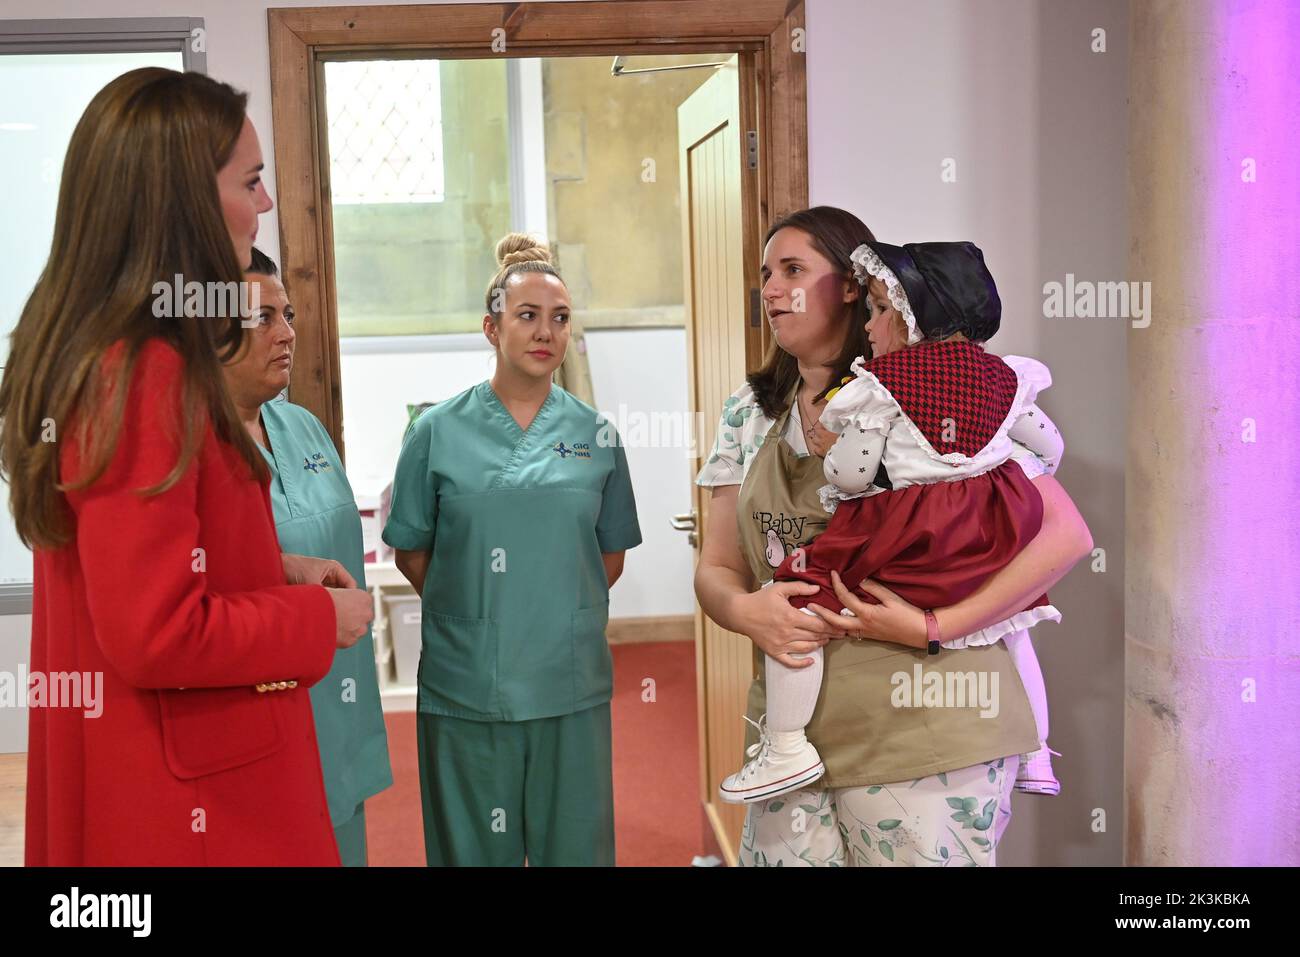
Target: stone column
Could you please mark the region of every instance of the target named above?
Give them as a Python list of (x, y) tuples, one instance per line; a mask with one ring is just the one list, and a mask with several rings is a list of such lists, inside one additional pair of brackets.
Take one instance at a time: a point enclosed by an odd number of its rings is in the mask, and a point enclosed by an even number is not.
[(1300, 865), (1300, 2), (1290, 0), (1136, 0), (1131, 5), (1129, 222), (1131, 280), (1152, 283), (1150, 325), (1129, 330), (1127, 524), (1125, 795), (1126, 863), (1148, 865)]

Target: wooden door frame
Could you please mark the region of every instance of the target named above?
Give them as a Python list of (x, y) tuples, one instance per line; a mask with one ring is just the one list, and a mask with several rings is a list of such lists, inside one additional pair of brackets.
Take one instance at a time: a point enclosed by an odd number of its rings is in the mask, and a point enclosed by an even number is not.
[[(578, 2), (536, 2), (280, 8), (268, 9), (274, 151), (280, 227), (282, 274), (297, 307), (297, 346), (290, 387), (292, 400), (313, 412), (329, 431), (341, 454), (345, 456), (328, 167), (324, 162), (320, 54), (367, 50), (416, 49), (442, 59), (632, 54), (661, 55), (713, 51), (736, 52), (753, 65), (757, 103), (759, 197), (756, 220), (744, 224), (747, 252), (774, 218), (807, 205), (808, 185), (805, 16), (803, 0), (582, 0)], [(747, 324), (747, 356), (752, 367), (768, 341), (762, 316), (737, 316)], [(504, 38), (504, 53), (492, 48)]]
[[(744, 226), (757, 223), (758, 176), (741, 159), (746, 152), (745, 131), (750, 128), (747, 117), (755, 117), (753, 64), (741, 56), (734, 78), (716, 74), (702, 83), (677, 107), (683, 278), (685, 297), (688, 409), (698, 413), (699, 428), (689, 478), (696, 476), (717, 436), (708, 434), (722, 401), (715, 391), (720, 378), (729, 393), (742, 378), (745, 369), (754, 369), (761, 357), (761, 333), (766, 327), (754, 298), (759, 293), (757, 229)], [(726, 329), (722, 340), (707, 346), (721, 319), (725, 323), (731, 314), (725, 309), (718, 314), (707, 305), (711, 296), (700, 281), (702, 263), (698, 245), (708, 230), (697, 230), (696, 170), (691, 155), (703, 142), (713, 142), (720, 133), (736, 154), (727, 161), (737, 175), (737, 183), (740, 283), (737, 312), (747, 317), (740, 354), (735, 350), (734, 328)], [(699, 796), (707, 848), (732, 867), (738, 862), (739, 841), (730, 818), (735, 814), (719, 806), (715, 784), (718, 779), (716, 760), (715, 703), (722, 699), (727, 723), (736, 730), (735, 713), (744, 713), (744, 704), (729, 700), (717, 677), (726, 685), (726, 668), (717, 669), (718, 638), (724, 630), (709, 620), (697, 602), (693, 619), (696, 657)], [(710, 490), (693, 487), (691, 500), (696, 521), (696, 560), (702, 539), (709, 533)], [(730, 97), (724, 94), (725, 106), (712, 86), (735, 83), (734, 114)], [(744, 748), (739, 744), (722, 764), (729, 765)], [(716, 377), (720, 362), (728, 373)], [(704, 379), (713, 387), (701, 393)], [(691, 108), (692, 101), (704, 97), (704, 102)], [(683, 123), (683, 112), (689, 112), (692, 118)], [(730, 369), (738, 358), (741, 370)], [(696, 310), (703, 303), (705, 316)], [(729, 240), (719, 244), (729, 249)]]

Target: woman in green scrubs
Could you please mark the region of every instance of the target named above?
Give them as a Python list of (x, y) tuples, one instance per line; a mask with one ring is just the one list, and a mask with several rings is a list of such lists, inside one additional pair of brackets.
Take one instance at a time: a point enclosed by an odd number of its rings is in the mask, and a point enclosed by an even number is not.
[(610, 711), (612, 662), (605, 635), (609, 588), (622, 572), (624, 551), (642, 542), (625, 455), (616, 435), (591, 408), (551, 382), (568, 346), (571, 300), (543, 245), (513, 233), (497, 245), (500, 269), (488, 287), (484, 332), (496, 351), (496, 369), (491, 379), (425, 411), (410, 428), (399, 459), (384, 540), (396, 549), (396, 564), (422, 597), (422, 652), (419, 666), (417, 731), (427, 862), (444, 865), (613, 865), (614, 855)]
[[(293, 310), (273, 262), (256, 248), (246, 281), (258, 283), (261, 303), (245, 347), (224, 369), (228, 389), (244, 424), (261, 449), (271, 471), (270, 497), (281, 551), (335, 561), (343, 566), (359, 588), (365, 588), (361, 522), (354, 497), (331, 438), (314, 414), (285, 400), (281, 394), (288, 385), (294, 349)], [(342, 865), (367, 865), (364, 801), (393, 784), (379, 693), (372, 636), (370, 630), (350, 649), (337, 651), (330, 673), (310, 690), (325, 787)]]

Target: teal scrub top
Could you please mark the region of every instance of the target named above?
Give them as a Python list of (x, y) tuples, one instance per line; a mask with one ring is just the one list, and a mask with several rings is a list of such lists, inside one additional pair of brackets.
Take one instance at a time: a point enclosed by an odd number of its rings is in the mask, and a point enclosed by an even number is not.
[(521, 721), (570, 714), (608, 702), (612, 694), (612, 662), (605, 635), (609, 592), (601, 553), (621, 552), (642, 542), (625, 452), (614, 429), (592, 408), (554, 384), (527, 431), (522, 431), (487, 381), (425, 411), (408, 431), (398, 462), (384, 540), (395, 549), (432, 552), (422, 592), (422, 652), (419, 666), (417, 705), (420, 712), (485, 721)]
[[(283, 552), (336, 560), (365, 588), (362, 529), (355, 499), (330, 436), (313, 413), (280, 397), (262, 405), (262, 421), (271, 449), (261, 449), (272, 471), (270, 491), (279, 542)], [(321, 761), (332, 824), (337, 827), (351, 819), (363, 801), (393, 784), (378, 684), (372, 635), (370, 630), (350, 649), (338, 650), (327, 676), (310, 689)]]

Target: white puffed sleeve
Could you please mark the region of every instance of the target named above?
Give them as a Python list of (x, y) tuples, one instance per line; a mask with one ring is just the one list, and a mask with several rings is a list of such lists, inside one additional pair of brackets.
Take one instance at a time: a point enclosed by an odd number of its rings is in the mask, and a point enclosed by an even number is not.
[(827, 481), (850, 497), (862, 494), (872, 485), (883, 456), (886, 435), (874, 429), (861, 429), (850, 426), (843, 431), (827, 453), (824, 462), (824, 474)]
[(828, 403), (820, 419), (822, 425), (840, 436), (825, 456), (823, 471), (828, 484), (818, 491), (824, 509), (833, 512), (838, 501), (880, 492), (873, 484), (882, 459), (887, 438), (901, 411), (893, 397), (873, 375), (861, 371), (855, 362), (856, 377), (844, 385)]
[(854, 362), (853, 370), (856, 375), (830, 399), (820, 418), (821, 424), (830, 431), (840, 434), (850, 427), (865, 431), (870, 429), (886, 436), (901, 415), (901, 409), (892, 395), (873, 374), (863, 371), (860, 359)]
[(1038, 394), (1052, 385), (1052, 379), (1050, 371), (1046, 365), (1039, 361), (1028, 357), (1013, 355), (1000, 357), (1014, 372), (1018, 380), (1017, 407), (1023, 409), (1037, 401)]
[(1059, 430), (1049, 417), (1036, 405), (1032, 405), (1017, 418), (1007, 434), (1016, 444), (1012, 458), (1018, 460), (1031, 479), (1038, 476), (1029, 473), (1031, 468), (1023, 456), (1027, 454), (1038, 462), (1038, 474), (1055, 474), (1063, 456), (1064, 442)]
[(1060, 464), (1064, 451), (1064, 442), (1058, 428), (1036, 403), (1039, 393), (1051, 386), (1051, 371), (1042, 363), (1031, 358), (1012, 355), (1001, 357), (1016, 374), (1018, 382), (1015, 410), (1007, 436), (1016, 444), (1012, 456), (1021, 466), (1030, 479), (1046, 474), (1054, 474)]

